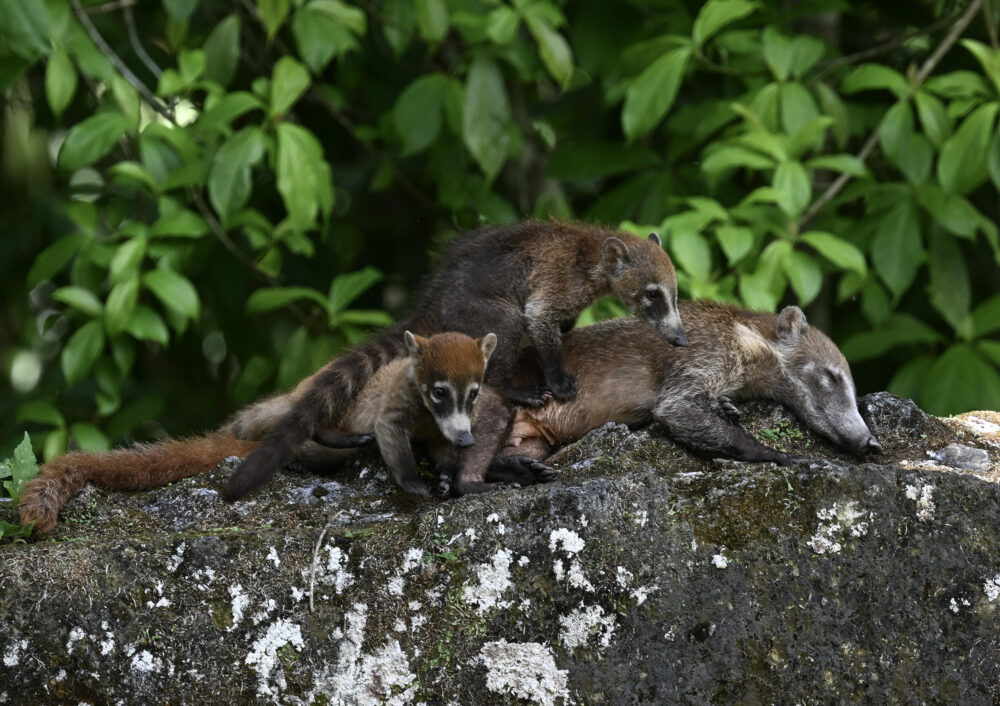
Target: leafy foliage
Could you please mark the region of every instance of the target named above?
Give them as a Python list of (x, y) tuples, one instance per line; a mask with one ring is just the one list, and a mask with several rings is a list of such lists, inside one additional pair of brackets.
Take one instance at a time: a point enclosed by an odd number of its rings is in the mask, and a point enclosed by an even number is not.
[[(25, 433), (22, 441), (14, 450), (12, 457), (0, 463), (0, 478), (3, 482), (3, 489), (15, 504), (20, 502), (20, 496), (25, 484), (36, 476), (39, 471), (29, 436)], [(31, 533), (34, 523), (26, 525), (16, 525), (0, 520), (0, 538), (15, 536), (26, 536)]]
[[(215, 425), (229, 410), (272, 388), (284, 388), (403, 310), (414, 283), (433, 264), (426, 254), (460, 229), (526, 217), (578, 218), (661, 234), (678, 268), (683, 296), (717, 298), (769, 310), (794, 301), (843, 345), (862, 390), (888, 387), (938, 414), (1000, 404), (1000, 234), (997, 229), (1000, 182), (1000, 68), (993, 3), (890, 2), (856, 7), (824, 0), (797, 6), (744, 0), (589, 2), (565, 0), (390, 0), (258, 0), (241, 4), (184, 0), (106, 6), (97, 0), (0, 0), (0, 89), (4, 90), (2, 179), (3, 269), (11, 296), (2, 307), (15, 344), (3, 353), (16, 392), (0, 404), (14, 425), (31, 424), (45, 459), (73, 447), (100, 449), (127, 437), (174, 432)], [(620, 311), (604, 301), (581, 317), (585, 322)], [(0, 429), (13, 446), (14, 426)]]

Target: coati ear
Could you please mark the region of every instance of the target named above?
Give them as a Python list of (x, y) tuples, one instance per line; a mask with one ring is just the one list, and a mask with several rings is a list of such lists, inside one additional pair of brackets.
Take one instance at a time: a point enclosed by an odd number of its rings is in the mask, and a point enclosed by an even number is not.
[(497, 337), (494, 333), (490, 332), (483, 337), (476, 340), (476, 343), (480, 346), (485, 360), (488, 361), (491, 355), (495, 349), (497, 344)]
[(651, 232), (648, 237), (648, 240), (654, 243), (658, 246), (662, 248), (662, 242), (660, 237), (655, 232)]
[(799, 307), (795, 306), (786, 306), (778, 315), (777, 329), (776, 334), (779, 342), (795, 345), (799, 343), (804, 335), (808, 325), (805, 315)]
[(409, 331), (404, 331), (404, 340), (411, 355), (415, 357), (419, 355), (421, 345), (426, 342), (426, 339), (416, 336)]
[(620, 268), (628, 258), (628, 249), (624, 241), (611, 235), (603, 244), (603, 255), (605, 264), (611, 268)]

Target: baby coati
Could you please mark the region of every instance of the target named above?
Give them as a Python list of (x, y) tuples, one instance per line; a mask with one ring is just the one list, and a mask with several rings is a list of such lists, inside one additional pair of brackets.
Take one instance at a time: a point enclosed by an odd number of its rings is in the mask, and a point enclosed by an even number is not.
[(786, 454), (760, 445), (734, 418), (732, 401), (757, 398), (777, 400), (791, 409), (812, 429), (853, 452), (878, 451), (880, 447), (858, 412), (853, 380), (847, 362), (835, 344), (820, 331), (809, 326), (801, 309), (790, 305), (776, 315), (752, 312), (721, 304), (702, 302), (682, 302), (680, 308), (691, 346), (683, 349), (667, 346), (642, 323), (633, 318), (616, 319), (573, 330), (564, 337), (563, 349), (565, 369), (577, 379), (577, 398), (568, 402), (553, 401), (539, 408), (518, 408), (510, 435), (485, 479), (523, 462), (505, 457), (514, 454), (542, 460), (555, 448), (572, 441), (607, 422), (639, 424), (656, 420), (674, 440), (696, 452), (748, 461), (772, 461), (783, 465), (795, 460)]
[[(485, 382), (517, 403), (528, 406), (540, 404), (544, 394), (536, 389), (511, 389), (510, 381), (523, 333), (529, 337), (536, 351), (543, 384), (557, 400), (571, 400), (575, 393), (574, 379), (563, 368), (560, 327), (601, 296), (614, 294), (657, 335), (680, 347), (687, 343), (677, 306), (676, 276), (670, 260), (655, 233), (647, 239), (594, 227), (556, 223), (527, 222), (518, 225), (489, 227), (458, 237), (445, 251), (434, 273), (424, 281), (414, 310), (397, 325), (339, 357), (304, 382), (278, 424), (257, 449), (246, 458), (230, 479), (227, 496), (234, 499), (245, 495), (293, 458), (297, 449), (312, 438), (319, 427), (338, 427), (344, 413), (372, 375), (388, 362), (406, 355), (401, 332), (406, 329), (422, 336), (452, 330), (479, 337), (492, 330), (500, 340)], [(278, 403), (264, 400), (259, 417), (269, 418)], [(248, 434), (238, 422), (228, 428), (239, 438)]]
[[(425, 338), (406, 332), (402, 337), (410, 355), (379, 368), (343, 416), (339, 429), (323, 428), (318, 435), (324, 444), (344, 448), (366, 445), (374, 438), (396, 484), (407, 492), (429, 496), (428, 488), (418, 479), (412, 442), (422, 442), (440, 474), (448, 476), (459, 466), (461, 450), (473, 444), (480, 411), (488, 428), (493, 429), (509, 420), (509, 411), (499, 394), (483, 386), (484, 375), (498, 339), (492, 332), (477, 340), (460, 333), (444, 333)], [(45, 464), (38, 477), (27, 484), (21, 496), (20, 513), (22, 523), (34, 522), (38, 532), (48, 532), (54, 526), (59, 510), (88, 481), (110, 489), (140, 489), (156, 487), (213, 469), (224, 459), (233, 455), (245, 456), (260, 445), (256, 440), (238, 439), (225, 429), (207, 436), (183, 440), (169, 440), (101, 453), (72, 452)], [(345, 454), (313, 443), (301, 446), (297, 460), (309, 467), (325, 467), (346, 459)], [(480, 492), (497, 487), (482, 480), (488, 463), (462, 464), (470, 473), (459, 472), (453, 488), (460, 493)], [(516, 462), (498, 477), (505, 481), (532, 482), (530, 462), (520, 470)], [(276, 420), (257, 417), (258, 433), (266, 433)]]

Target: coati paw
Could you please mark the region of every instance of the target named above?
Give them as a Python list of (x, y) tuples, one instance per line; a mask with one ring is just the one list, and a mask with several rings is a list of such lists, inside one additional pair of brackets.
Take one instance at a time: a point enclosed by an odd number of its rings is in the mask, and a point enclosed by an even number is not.
[(726, 396), (721, 396), (716, 399), (721, 413), (732, 421), (739, 421), (742, 414), (741, 410), (736, 406), (732, 399)]
[(528, 387), (514, 387), (507, 390), (505, 395), (508, 401), (518, 406), (531, 408), (535, 408), (543, 406), (552, 400), (552, 395), (544, 385), (537, 385)]
[(549, 375), (547, 381), (548, 387), (555, 399), (561, 401), (569, 401), (576, 397), (576, 389), (575, 380), (572, 375), (561, 370), (556, 373)]
[(412, 479), (404, 478), (402, 479), (395, 479), (396, 485), (406, 493), (420, 497), (431, 498), (431, 493), (424, 483), (417, 479)]
[(520, 485), (530, 485), (545, 482), (550, 482), (555, 476), (555, 470), (548, 466), (528, 456), (512, 454), (495, 457), (486, 473), (486, 480), (499, 483), (510, 482)]

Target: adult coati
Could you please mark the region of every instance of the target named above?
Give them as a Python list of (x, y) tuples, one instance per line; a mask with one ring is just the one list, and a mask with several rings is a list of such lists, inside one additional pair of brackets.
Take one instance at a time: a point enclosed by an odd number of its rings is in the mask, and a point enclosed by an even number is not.
[(573, 330), (564, 337), (563, 348), (565, 369), (577, 378), (577, 398), (567, 402), (553, 401), (543, 407), (518, 409), (509, 437), (484, 479), (503, 475), (509, 466), (523, 466), (523, 461), (506, 457), (514, 454), (542, 460), (554, 449), (607, 422), (638, 424), (656, 420), (674, 440), (696, 452), (748, 461), (772, 461), (783, 465), (795, 460), (787, 454), (762, 446), (734, 418), (732, 401), (756, 398), (772, 399), (787, 405), (810, 427), (839, 445), (859, 454), (881, 448), (859, 414), (849, 365), (837, 347), (825, 334), (809, 326), (801, 309), (791, 305), (777, 314), (756, 313), (717, 303), (681, 302), (680, 310), (691, 345), (687, 348), (668, 347), (635, 318), (621, 318)]
[[(445, 251), (434, 273), (424, 281), (414, 310), (397, 325), (339, 357), (312, 376), (276, 426), (257, 449), (246, 458), (230, 479), (226, 496), (237, 499), (252, 490), (294, 457), (296, 450), (322, 426), (336, 427), (353, 399), (376, 370), (388, 362), (406, 355), (401, 336), (403, 329), (426, 335), (448, 330), (479, 336), (492, 330), (500, 340), (485, 382), (525, 406), (540, 404), (544, 396), (535, 389), (510, 389), (510, 379), (518, 354), (522, 334), (526, 333), (536, 349), (543, 382), (556, 400), (569, 400), (575, 393), (574, 379), (563, 370), (560, 328), (599, 297), (614, 293), (658, 335), (678, 346), (687, 344), (677, 307), (676, 274), (655, 233), (647, 239), (594, 227), (557, 223), (526, 222), (518, 225), (489, 227), (458, 237)], [(268, 419), (274, 410), (274, 400), (261, 403), (261, 416)], [(244, 436), (244, 430), (238, 423), (229, 428), (237, 436)]]
[[(487, 365), (497, 343), (493, 333), (475, 340), (461, 333), (442, 333), (425, 339), (407, 332), (402, 335), (410, 357), (393, 361), (377, 371), (343, 416), (340, 429), (321, 429), (320, 436), (325, 444), (345, 448), (363, 445), (375, 440), (395, 482), (401, 489), (424, 496), (430, 493), (417, 476), (412, 441), (423, 441), (439, 473), (449, 476), (458, 467), (461, 450), (473, 443), (481, 412), (487, 428), (494, 429), (498, 417), (504, 423), (510, 415), (500, 395), (482, 385)], [(224, 458), (234, 455), (245, 456), (260, 445), (256, 440), (240, 439), (225, 430), (205, 436), (184, 440), (169, 440), (101, 453), (75, 452), (59, 457), (44, 465), (38, 477), (27, 484), (20, 499), (21, 523), (35, 522), (36, 531), (50, 532), (62, 505), (88, 481), (110, 489), (140, 489), (156, 487), (214, 469)], [(325, 467), (346, 459), (344, 452), (311, 444), (300, 447), (298, 460), (309, 466)], [(482, 492), (498, 486), (483, 481), (486, 463), (468, 464), (469, 474), (459, 471), (455, 488), (462, 493)], [(504, 481), (513, 478), (523, 484), (535, 477), (529, 462), (521, 469), (516, 462), (500, 476)], [(258, 416), (258, 433), (266, 433), (269, 421)]]

